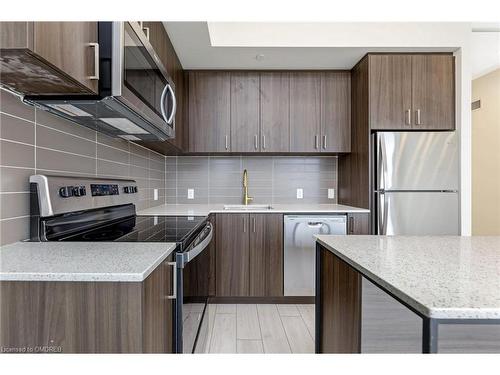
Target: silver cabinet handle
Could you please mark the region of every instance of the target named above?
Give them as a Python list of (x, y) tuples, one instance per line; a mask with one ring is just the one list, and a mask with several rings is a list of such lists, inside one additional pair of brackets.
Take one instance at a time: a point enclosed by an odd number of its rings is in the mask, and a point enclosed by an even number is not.
[(177, 297), (177, 263), (175, 262), (167, 262), (168, 267), (169, 266), (172, 266), (173, 270), (173, 291), (172, 295), (168, 295), (167, 298), (168, 299), (176, 299)]
[(229, 136), (225, 135), (225, 149), (228, 150), (229, 148), (228, 137)]
[(148, 27), (142, 27), (143, 30), (147, 39), (149, 40), (150, 34), (150, 28)]
[(255, 150), (258, 150), (258, 137), (257, 133), (254, 137), (254, 144)]
[(89, 76), (88, 75), (88, 79), (93, 80), (99, 80), (99, 73), (100, 75), (99, 68), (99, 44), (94, 42), (90, 43), (86, 45), (94, 49), (94, 74)]
[(416, 125), (421, 125), (421, 111), (422, 110), (418, 109), (416, 111)]
[(411, 125), (411, 109), (407, 109), (406, 112), (406, 125)]
[(243, 216), (243, 232), (246, 233), (246, 216)]
[(266, 139), (264, 133), (262, 136), (262, 147), (264, 151), (266, 148)]
[(257, 218), (253, 217), (253, 231), (255, 234), (256, 230), (256, 219)]
[(318, 135), (315, 135), (315, 149), (318, 149), (319, 147), (319, 139)]
[(349, 219), (349, 233), (352, 234), (354, 233), (354, 217), (350, 216)]
[(325, 135), (323, 135), (323, 149), (326, 149), (327, 147), (327, 136)]

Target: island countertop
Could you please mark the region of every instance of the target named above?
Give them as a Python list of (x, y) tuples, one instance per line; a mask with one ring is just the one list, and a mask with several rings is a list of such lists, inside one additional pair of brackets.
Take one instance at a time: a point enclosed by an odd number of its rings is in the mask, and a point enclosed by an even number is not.
[(166, 204), (142, 210), (137, 213), (140, 215), (187, 216), (207, 216), (212, 213), (296, 213), (300, 214), (305, 213), (331, 214), (332, 213), (370, 213), (368, 209), (336, 204), (270, 204), (273, 209), (233, 209), (229, 210), (225, 209), (223, 204)]
[(117, 282), (141, 282), (164, 260), (173, 252), (176, 247), (176, 243), (118, 242), (20, 242), (0, 247), (0, 281), (44, 281)]
[(351, 266), (357, 271), (394, 295), (425, 316), (440, 319), (500, 319), (500, 237), (420, 236), (341, 236), (319, 235), (316, 240), (324, 247)]

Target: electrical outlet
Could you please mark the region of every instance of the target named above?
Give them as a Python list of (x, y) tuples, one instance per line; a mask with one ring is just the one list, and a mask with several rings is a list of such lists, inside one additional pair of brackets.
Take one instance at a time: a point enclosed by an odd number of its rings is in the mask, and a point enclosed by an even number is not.
[(297, 199), (303, 199), (303, 189), (301, 188), (297, 188), (297, 190), (296, 195)]
[(188, 189), (187, 199), (194, 199), (194, 189)]
[(153, 199), (156, 200), (160, 199), (159, 198), (158, 190), (156, 187), (153, 191), (153, 195), (154, 195)]
[(335, 197), (335, 193), (333, 188), (329, 188), (328, 191), (328, 199), (334, 199)]

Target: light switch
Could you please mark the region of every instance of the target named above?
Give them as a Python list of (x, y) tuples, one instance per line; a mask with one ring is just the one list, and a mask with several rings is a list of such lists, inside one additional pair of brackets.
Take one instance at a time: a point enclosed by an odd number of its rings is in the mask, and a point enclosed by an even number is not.
[(158, 190), (156, 187), (153, 191), (153, 195), (154, 195), (153, 199), (156, 200), (158, 200), (159, 199)]
[(188, 189), (187, 199), (194, 199), (194, 189)]
[(328, 199), (334, 199), (335, 197), (334, 190), (333, 188), (329, 188), (328, 191)]
[(303, 189), (301, 188), (297, 188), (297, 194), (296, 192), (297, 199), (303, 199)]

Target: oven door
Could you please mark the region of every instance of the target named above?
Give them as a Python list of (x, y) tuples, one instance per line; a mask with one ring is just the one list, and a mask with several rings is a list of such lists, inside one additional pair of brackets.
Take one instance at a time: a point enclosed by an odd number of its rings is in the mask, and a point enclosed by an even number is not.
[(146, 36), (139, 22), (113, 22), (113, 36), (112, 97), (139, 114), (152, 123), (169, 138), (175, 137), (175, 119), (176, 107), (175, 86)]
[(206, 314), (209, 291), (210, 254), (208, 249), (213, 236), (213, 225), (208, 221), (205, 226), (195, 239), (183, 252), (177, 254), (177, 293), (176, 316), (176, 349), (177, 353), (188, 353), (203, 352), (207, 344), (208, 336), (208, 314)]

